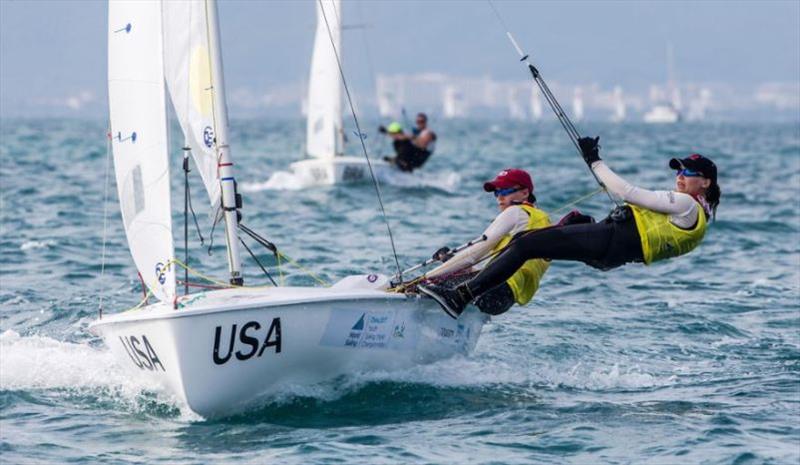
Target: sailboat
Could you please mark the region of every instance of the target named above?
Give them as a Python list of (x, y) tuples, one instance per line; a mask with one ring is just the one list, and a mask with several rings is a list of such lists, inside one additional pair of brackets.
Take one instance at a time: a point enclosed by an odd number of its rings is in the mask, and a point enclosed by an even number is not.
[[(205, 418), (236, 414), (286, 386), (321, 382), (353, 370), (392, 369), (472, 351), (487, 317), (473, 309), (457, 320), (449, 319), (432, 300), (389, 291), (389, 278), (377, 274), (349, 276), (329, 287), (245, 287), (239, 252), (239, 202), (231, 155), (216, 2), (212, 0), (164, 1), (109, 0), (108, 73), (111, 148), (124, 227), (132, 257), (144, 284), (158, 302), (115, 314), (102, 315), (88, 327), (91, 332), (102, 337), (120, 364), (134, 377), (147, 379)], [(212, 206), (224, 217), (230, 287), (180, 295), (177, 285), (173, 239), (167, 121), (167, 94), (170, 99), (188, 147), (202, 177)]]
[[(324, 0), (316, 2), (317, 25), (311, 63), (307, 104), (306, 150), (308, 158), (289, 165), (296, 177), (301, 179), (303, 185), (327, 185), (367, 180), (370, 176), (368, 162), (360, 157), (344, 156), (344, 148), (345, 136), (342, 119), (342, 91), (343, 85), (337, 55), (341, 58), (341, 49), (342, 13), (341, 0)], [(373, 171), (395, 171), (389, 163), (382, 160), (371, 162)], [(356, 133), (354, 137), (362, 137)]]
[(658, 103), (651, 108), (643, 117), (643, 122), (651, 124), (673, 124), (682, 121), (680, 91), (676, 84), (673, 60), (673, 50), (671, 44), (667, 44), (667, 71), (668, 77), (666, 89), (666, 96), (661, 96)]

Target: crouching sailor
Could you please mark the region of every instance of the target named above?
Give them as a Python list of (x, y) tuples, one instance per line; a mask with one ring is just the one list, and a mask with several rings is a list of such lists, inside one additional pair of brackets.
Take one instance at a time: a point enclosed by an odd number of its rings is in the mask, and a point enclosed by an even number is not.
[(499, 286), (532, 259), (571, 260), (580, 261), (603, 271), (632, 262), (651, 263), (686, 254), (698, 246), (703, 239), (708, 221), (714, 218), (721, 194), (717, 179), (717, 167), (710, 159), (695, 153), (686, 158), (670, 160), (669, 167), (676, 171), (675, 188), (670, 191), (651, 191), (632, 185), (614, 173), (599, 157), (598, 138), (582, 138), (579, 142), (585, 160), (609, 192), (625, 201), (627, 205), (615, 209), (604, 221), (593, 223), (559, 225), (540, 231), (527, 232), (519, 237), (474, 278), (454, 289), (446, 286), (420, 285), (420, 291), (432, 297), (451, 315), (459, 315), (468, 302)]
[(385, 157), (384, 159), (393, 164), (402, 171), (410, 172), (423, 166), (435, 150), (435, 146), (437, 137), (435, 133), (427, 127), (427, 117), (425, 113), (418, 113), (416, 119), (416, 126), (412, 131), (411, 135), (405, 134), (400, 123), (394, 122), (387, 127), (380, 126), (379, 132), (386, 134), (393, 139), (393, 147), (395, 151), (395, 157)]
[[(522, 169), (507, 169), (502, 171), (492, 180), (484, 183), (484, 190), (494, 193), (500, 213), (483, 233), (484, 240), (477, 241), (472, 245), (451, 256), (446, 248), (441, 249), (433, 256), (445, 262), (425, 275), (428, 282), (444, 286), (452, 286), (460, 284), (475, 276), (472, 266), (496, 254), (507, 246), (516, 235), (549, 226), (550, 222), (548, 215), (536, 207), (533, 183), (529, 174)], [(505, 312), (515, 303), (523, 305), (530, 301), (538, 289), (540, 281), (550, 265), (547, 261), (540, 259), (532, 259), (524, 262), (518, 269), (478, 298), (475, 303), (480, 310), (488, 314), (497, 315)], [(455, 319), (461, 312), (462, 308), (454, 312), (447, 312)], [(424, 286), (419, 286), (422, 292), (427, 293)]]

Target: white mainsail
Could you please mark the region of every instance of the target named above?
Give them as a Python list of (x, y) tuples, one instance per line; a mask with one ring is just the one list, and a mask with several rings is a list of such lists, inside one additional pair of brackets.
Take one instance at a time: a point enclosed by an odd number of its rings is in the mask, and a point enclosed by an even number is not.
[(108, 71), (110, 123), (115, 172), (123, 221), (130, 249), (136, 266), (144, 281), (156, 297), (163, 301), (172, 302), (176, 294), (175, 274), (172, 262), (174, 255), (172, 231), (166, 109), (162, 55), (162, 19), (160, 2), (113, 0), (109, 2)]
[(212, 208), (220, 202), (220, 181), (218, 175), (218, 161), (215, 152), (215, 140), (221, 124), (227, 125), (227, 121), (214, 121), (211, 50), (209, 36), (209, 5), (203, 0), (184, 0), (161, 2), (164, 20), (164, 56), (166, 81), (176, 114), (208, 193)]
[[(317, 21), (309, 84), (306, 151), (310, 155), (317, 158), (328, 158), (343, 154), (342, 114), (342, 83), (336, 56), (337, 51), (341, 55), (341, 0), (321, 0), (316, 3)], [(331, 35), (336, 48), (331, 45)]]

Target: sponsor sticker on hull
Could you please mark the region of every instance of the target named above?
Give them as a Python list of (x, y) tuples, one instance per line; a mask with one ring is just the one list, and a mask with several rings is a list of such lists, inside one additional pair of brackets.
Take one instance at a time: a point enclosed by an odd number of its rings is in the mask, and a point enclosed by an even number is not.
[(417, 340), (417, 332), (412, 328), (416, 323), (403, 317), (400, 312), (382, 311), (370, 311), (347, 309), (333, 309), (319, 345), (360, 349), (377, 349), (410, 350), (416, 346)]

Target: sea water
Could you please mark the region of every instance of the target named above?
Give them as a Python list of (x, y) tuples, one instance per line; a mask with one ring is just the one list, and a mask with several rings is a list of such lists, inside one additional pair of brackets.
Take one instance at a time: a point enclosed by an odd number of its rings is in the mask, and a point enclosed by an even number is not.
[[(620, 175), (644, 187), (670, 189), (675, 179), (666, 161), (697, 151), (714, 158), (719, 167), (723, 201), (702, 245), (690, 255), (651, 266), (631, 265), (604, 273), (576, 263), (553, 263), (534, 301), (491, 320), (473, 354), (401, 371), (353, 372), (325, 383), (292, 387), (239, 416), (210, 421), (197, 416), (146, 380), (125, 376), (101, 340), (86, 331), (101, 302), (106, 312), (120, 311), (138, 303), (142, 294), (122, 229), (113, 176), (107, 180), (107, 129), (102, 121), (3, 119), (0, 146), (0, 265), (0, 462), (12, 464), (110, 463), (121, 464), (495, 463), (627, 463), (798, 464), (800, 456), (800, 128), (795, 124), (683, 124), (658, 126), (585, 123), (579, 128), (588, 135), (601, 135), (602, 155)], [(439, 135), (438, 149), (417, 179), (383, 179), (380, 188), (402, 266), (416, 264), (444, 245), (454, 246), (479, 235), (497, 213), (492, 195), (482, 192), (482, 183), (507, 166), (531, 170), (540, 206), (557, 216), (597, 187), (558, 124), (463, 121), (432, 121)], [(272, 177), (302, 157), (303, 121), (232, 120), (231, 149), (244, 201), (244, 223), (276, 243), (281, 250), (330, 283), (351, 273), (394, 273), (394, 258), (372, 184), (312, 188)], [(224, 280), (226, 266), (221, 229), (211, 234), (208, 199), (194, 171), (189, 185), (204, 245), (190, 223), (190, 265), (204, 273)], [(177, 130), (172, 130), (176, 254), (183, 256), (183, 181)], [(284, 263), (279, 272), (266, 250), (258, 253), (276, 278), (292, 285), (315, 285), (313, 277)], [(601, 218), (611, 203), (599, 193), (576, 207)], [(366, 140), (373, 158), (388, 155), (389, 143), (375, 135)], [(267, 280), (248, 257), (244, 271), (247, 284), (265, 284)], [(348, 153), (359, 155), (357, 144), (350, 143)]]

